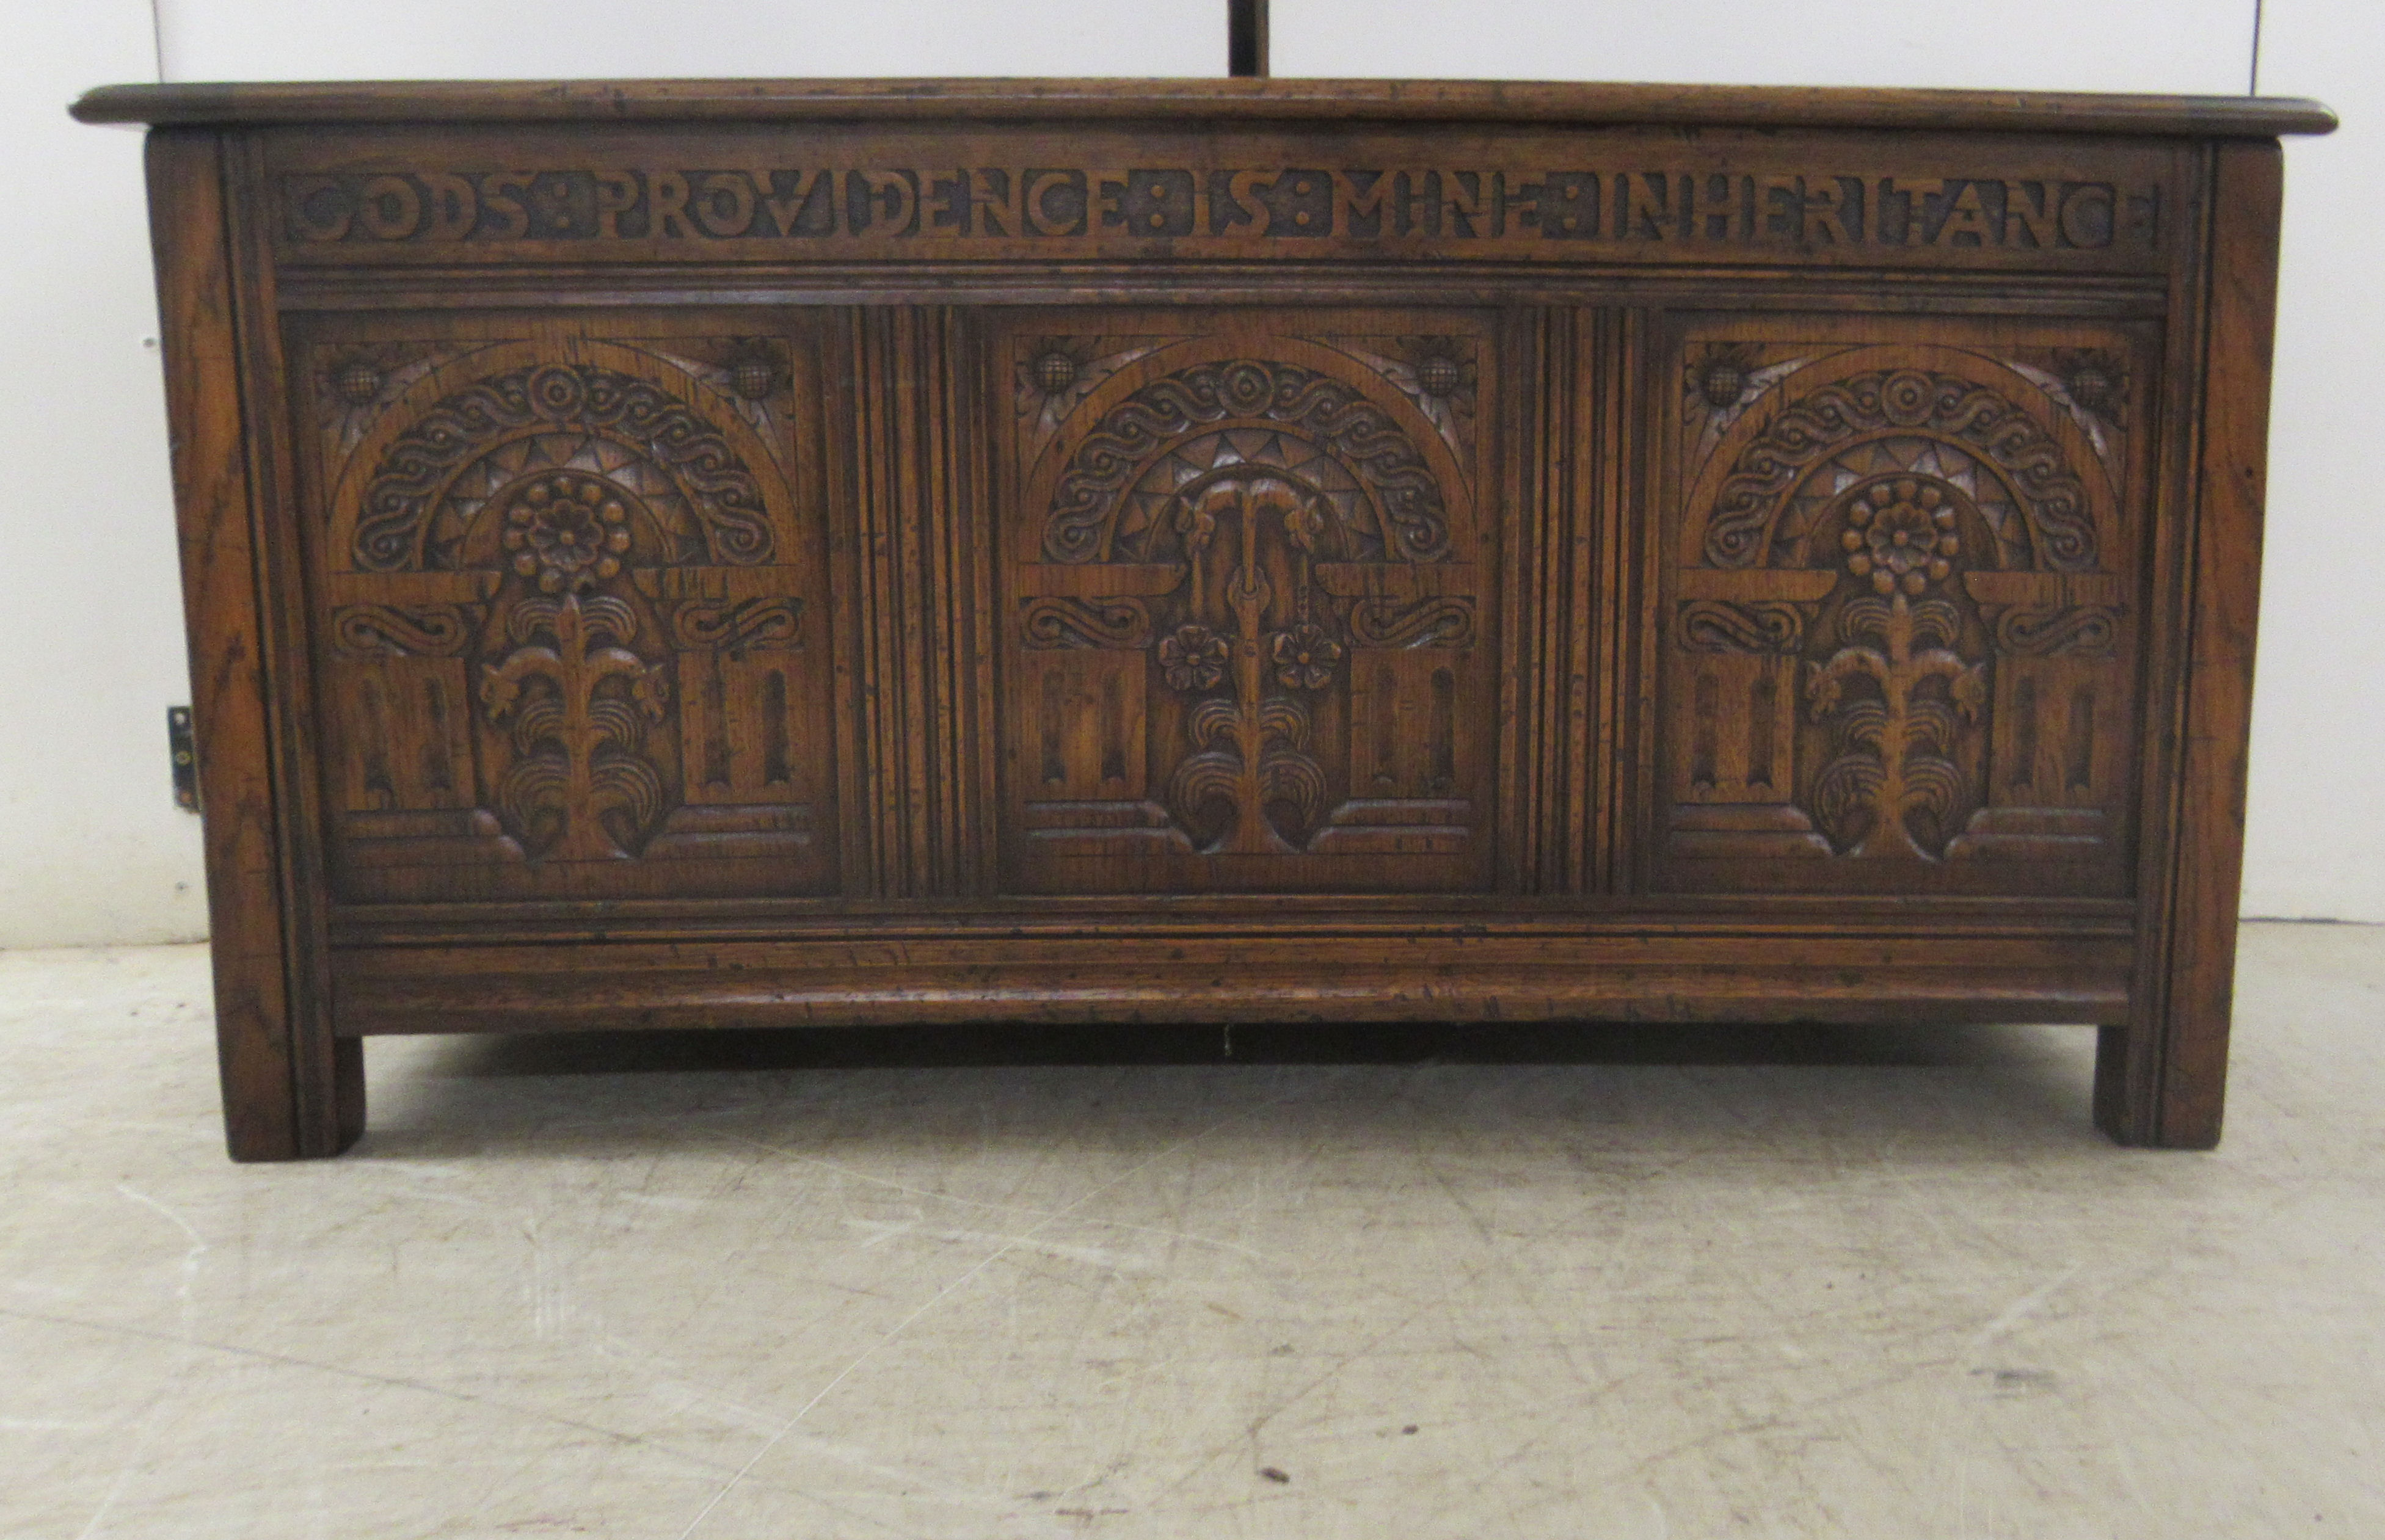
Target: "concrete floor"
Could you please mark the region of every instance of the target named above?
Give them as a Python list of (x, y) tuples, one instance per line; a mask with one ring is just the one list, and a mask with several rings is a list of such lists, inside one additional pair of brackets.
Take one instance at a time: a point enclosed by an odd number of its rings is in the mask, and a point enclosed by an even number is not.
[(52, 1537), (525, 1536), (1250, 1540), (1811, 1536), (1839, 1539), (2385, 1536), (2385, 928), (2265, 925), (2246, 930), (2228, 1142), (2214, 1155), (2120, 1151), (2088, 1127), (2092, 1035), (2080, 1029), (1605, 1035), (1252, 1034), (1222, 1052), (1214, 1032), (1146, 1035), (1126, 1062), (1081, 1063), (1092, 1038), (780, 1036), (371, 1044), (372, 1131), (343, 1161), (238, 1169), (222, 1158), (200, 949), (0, 955), (0, 1535)]

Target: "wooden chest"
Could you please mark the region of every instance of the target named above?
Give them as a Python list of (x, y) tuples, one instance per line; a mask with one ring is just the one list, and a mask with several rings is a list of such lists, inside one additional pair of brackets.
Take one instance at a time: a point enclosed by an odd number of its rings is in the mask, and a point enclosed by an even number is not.
[(335, 1153), (363, 1127), (361, 1038), (378, 1033), (884, 1022), (1420, 1019), (2056, 1021), (2100, 1026), (2096, 1119), (2123, 1142), (2204, 1147), (2218, 1136), (2230, 994), (2282, 133), (2332, 125), (2311, 103), (1913, 93), (1220, 81), (1175, 82), (720, 82), (108, 88), (77, 106), (87, 120), (148, 120), (231, 1152), (246, 1160)]

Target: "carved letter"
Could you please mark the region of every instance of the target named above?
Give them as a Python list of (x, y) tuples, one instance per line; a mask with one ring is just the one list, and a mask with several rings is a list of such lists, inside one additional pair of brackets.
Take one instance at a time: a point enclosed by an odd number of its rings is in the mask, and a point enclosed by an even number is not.
[(401, 241), (412, 236), (420, 224), (422, 201), (413, 183), (405, 178), (385, 175), (370, 178), (362, 185), (356, 212), (367, 232), (380, 240)]
[(1630, 173), (1618, 174), (1617, 235), (1624, 239), (1662, 240), (1668, 225), (1673, 224), (1671, 181), (1666, 172), (1647, 172), (1640, 174), (1636, 181)]
[(1801, 201), (1801, 241), (1809, 244), (1821, 241), (1842, 245), (1854, 243), (1846, 221), (1846, 190), (1836, 178), (1814, 180), (1805, 189)]
[(491, 173), (481, 180), (481, 193), (482, 207), (499, 222), (491, 233), (493, 240), (518, 240), (523, 238), (530, 230), (529, 212), (520, 200), (509, 194), (528, 190), (533, 179), (532, 173), (522, 171)]
[(1682, 179), (1681, 208), (1684, 234), (1691, 240), (1733, 242), (1748, 239), (1743, 204), (1738, 196), (1737, 179), (1723, 172), (1705, 176), (1687, 175)]
[(815, 197), (824, 195), (830, 202), (825, 226), (815, 224), (814, 232), (833, 231), (836, 226), (834, 201), (837, 178), (833, 172), (816, 168), (808, 174), (799, 170), (787, 173), (793, 181), (793, 191), (785, 199), (776, 195), (776, 180), (780, 172), (756, 171), (752, 177), (773, 230), (781, 237), (793, 236), (797, 224), (804, 220)]
[(468, 180), (451, 173), (428, 172), (420, 179), (430, 194), (429, 208), (430, 221), (426, 235), (431, 241), (454, 242), (468, 239), (477, 224), (479, 209), (477, 193)]
[(750, 180), (742, 173), (711, 173), (703, 178), (693, 207), (698, 224), (712, 237), (724, 238), (743, 235), (752, 225), (755, 203)]
[(2064, 192), (2060, 207), (2059, 221), (2063, 236), (2074, 247), (2097, 249), (2110, 246), (2114, 231), (2113, 189), (2107, 184), (2090, 183), (2072, 186)]
[(969, 216), (964, 219), (964, 232), (1013, 237), (1026, 234), (1024, 209), (1025, 179), (1003, 169), (980, 169), (968, 172), (966, 188)]
[(636, 174), (617, 170), (601, 170), (594, 173), (596, 218), (599, 237), (606, 239), (619, 239), (618, 219), (620, 215), (635, 207), (641, 194), (641, 186)]
[[(1885, 197), (1902, 192), (1906, 201), (1906, 213), (1903, 242), (1909, 247), (1926, 243), (1928, 218), (1927, 199), (1945, 194), (1946, 182), (1942, 179), (1912, 179), (1901, 182), (1894, 179), (1884, 179), (1880, 185), (1883, 202)], [(1884, 230), (1880, 239), (1886, 240)]]
[[(294, 236), (302, 242), (335, 242), (345, 238), (350, 229), (354, 213), (335, 178), (316, 176), (291, 178), (285, 185)], [(315, 205), (319, 202), (330, 203), (334, 212), (328, 218), (317, 214)]]
[(1957, 236), (1969, 236), (1968, 244), (1985, 246), (1994, 244), (1994, 232), (1989, 219), (1976, 180), (1960, 183), (1960, 191), (1952, 200), (1933, 241), (1934, 244), (1944, 246), (1967, 243), (1957, 241)]
[(910, 174), (903, 171), (861, 171), (853, 173), (855, 195), (848, 200), (848, 215), (855, 236), (909, 235), (918, 213), (918, 189)]
[(2021, 245), (2019, 238), (2024, 232), (2029, 237), (2029, 244), (2039, 249), (2053, 249), (2058, 245), (2056, 203), (2045, 181), (2024, 182), (2004, 181), (2004, 244), (2015, 247)]
[(687, 217), (687, 204), (691, 190), (683, 174), (670, 171), (656, 171), (649, 174), (650, 203), (648, 237), (693, 239), (695, 233)]
[(1441, 172), (1441, 233), (1449, 236), (1477, 237), (1489, 233), (1479, 223), (1486, 209), (1482, 174), (1452, 170)]
[(1086, 233), (1090, 212), (1083, 173), (1077, 171), (1036, 170), (1026, 173), (1025, 215), (1028, 227), (1037, 236), (1069, 236)]

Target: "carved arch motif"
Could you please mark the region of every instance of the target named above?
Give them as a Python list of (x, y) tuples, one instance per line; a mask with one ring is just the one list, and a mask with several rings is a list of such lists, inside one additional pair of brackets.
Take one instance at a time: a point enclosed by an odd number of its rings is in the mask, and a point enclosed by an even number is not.
[(774, 542), (759, 484), (719, 429), (655, 383), (591, 363), (533, 365), (475, 382), (443, 398), (421, 414), (387, 447), (363, 491), (352, 548), (357, 567), (377, 572), (459, 565), (456, 548), (490, 497), (530, 470), (554, 465), (615, 479), (654, 509), (659, 527), (680, 537), (675, 557), (749, 565), (769, 561)]
[[(1904, 366), (1855, 374), (1796, 396), (1768, 419), (1739, 453), (1704, 520), (1704, 552), (1717, 567), (1764, 565), (1774, 520), (1788, 503), (1783, 495), (1801, 483), (1819, 462), (1864, 440), (1904, 436), (1963, 448), (2011, 489), (2037, 560), (2053, 570), (2091, 570), (2098, 565), (2098, 542), (2087, 489), (2045, 426), (2004, 392), (1959, 374)], [(2000, 529), (2000, 543), (2016, 540)]]
[(1164, 376), (1113, 407), (1077, 446), (1044, 525), (1043, 549), (1050, 560), (1075, 563), (1106, 560), (1120, 540), (1150, 535), (1155, 512), (1176, 495), (1183, 483), (1215, 471), (1216, 465), (1168, 464), (1170, 452), (1192, 443), (1235, 454), (1237, 433), (1255, 443), (1267, 437), (1304, 447), (1308, 463), (1335, 467), (1341, 485), (1317, 488), (1342, 527), (1379, 549), (1409, 562), (1434, 561), (1446, 553), (1449, 534), (1442, 493), (1424, 457), (1387, 411), (1349, 382), (1292, 363), (1245, 358), (1205, 364)]

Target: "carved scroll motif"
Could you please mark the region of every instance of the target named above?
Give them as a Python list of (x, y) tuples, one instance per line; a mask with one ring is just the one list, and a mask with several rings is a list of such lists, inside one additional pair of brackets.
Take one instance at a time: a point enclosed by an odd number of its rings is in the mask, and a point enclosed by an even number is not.
[(735, 602), (692, 601), (681, 603), (669, 613), (673, 643), (690, 649), (716, 649), (733, 654), (759, 648), (793, 646), (799, 638), (802, 601), (793, 597), (762, 597)]
[(1703, 652), (1792, 652), (1802, 650), (1804, 635), (1804, 619), (1793, 605), (1782, 603), (1741, 604), (1712, 601), (1694, 601), (1682, 605), (1677, 624), (1677, 640), (1684, 650)]
[(2050, 656), (2065, 652), (2101, 655), (2111, 652), (2117, 633), (2117, 615), (2108, 607), (2092, 606), (2063, 610), (2011, 610), (2001, 616), (1995, 625), (1998, 649), (2017, 656)]
[(406, 607), (365, 604), (346, 606), (334, 613), (332, 628), (334, 638), (341, 650), (357, 655), (394, 654), (431, 657), (457, 656), (468, 650), (472, 635), (472, 621), (456, 606), (427, 606)]
[(1353, 605), (1350, 615), (1351, 632), (1357, 640), (1368, 646), (1389, 648), (1431, 645), (1457, 647), (1470, 645), (1474, 639), (1474, 613), (1471, 602), (1458, 598), (1435, 598), (1410, 604), (1389, 599), (1366, 599)]
[(1023, 633), (1030, 646), (1043, 648), (1081, 647), (1142, 649), (1151, 642), (1151, 616), (1145, 604), (1132, 598), (1111, 598), (1088, 602), (1049, 596), (1031, 599), (1026, 605), (1022, 621)]

